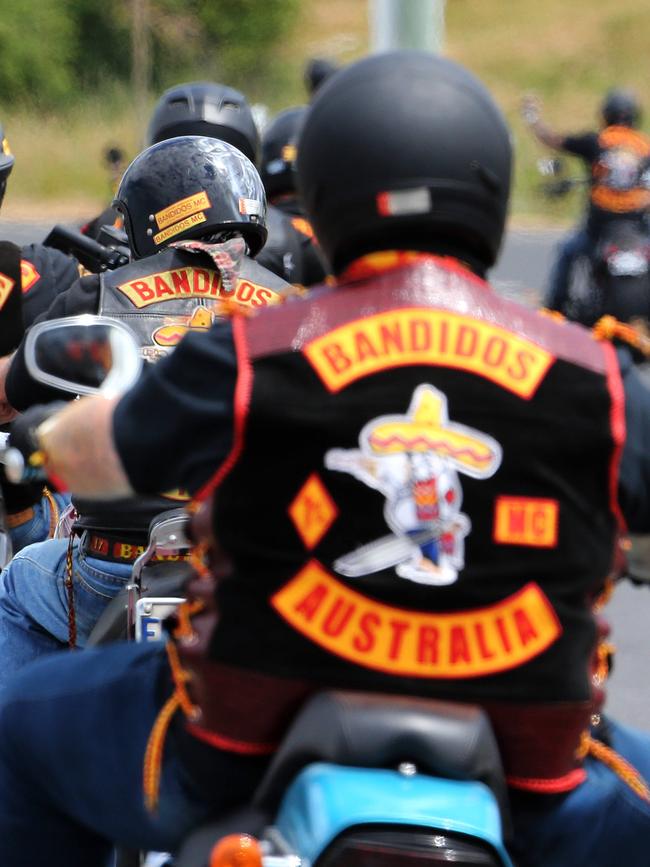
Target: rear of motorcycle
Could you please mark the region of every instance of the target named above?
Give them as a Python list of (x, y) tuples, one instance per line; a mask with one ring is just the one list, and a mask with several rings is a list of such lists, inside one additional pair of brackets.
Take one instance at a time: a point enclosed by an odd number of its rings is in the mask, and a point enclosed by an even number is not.
[(234, 863), (247, 867), (423, 867), (445, 863), (491, 867), (513, 867), (503, 840), (509, 829), (507, 794), (497, 746), (487, 718), (479, 708), (425, 700), (358, 693), (320, 693), (308, 702), (290, 729), (249, 807), (197, 830), (184, 845), (174, 861), (174, 867), (225, 867)]
[(617, 221), (606, 227), (596, 248), (593, 264), (593, 275), (600, 301), (602, 315), (610, 315), (623, 322), (639, 322), (650, 323), (650, 235), (647, 230), (637, 222)]

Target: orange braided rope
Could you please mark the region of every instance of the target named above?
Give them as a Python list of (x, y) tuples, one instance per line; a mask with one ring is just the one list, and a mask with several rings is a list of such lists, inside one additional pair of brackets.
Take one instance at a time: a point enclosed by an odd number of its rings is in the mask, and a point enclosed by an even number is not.
[(191, 602), (183, 602), (176, 610), (177, 625), (173, 632), (173, 639), (189, 641), (193, 639), (196, 634), (191, 622), (191, 618), (205, 608), (205, 602), (202, 600), (195, 600)]
[(612, 316), (607, 315), (602, 317), (593, 327), (592, 332), (595, 338), (601, 340), (609, 340), (618, 339), (627, 343), (647, 357), (650, 357), (650, 338), (641, 332), (632, 325), (625, 323), (619, 321)]
[(593, 738), (588, 733), (583, 732), (580, 745), (577, 754), (579, 759), (589, 755), (611, 769), (639, 798), (650, 803), (650, 788), (637, 770), (626, 760), (612, 749), (601, 742)]
[(594, 684), (599, 685), (605, 682), (609, 674), (610, 664), (610, 659), (616, 651), (616, 646), (612, 643), (601, 641), (597, 648), (597, 669), (593, 676)]
[(559, 322), (563, 322), (567, 321), (565, 315), (558, 311), (543, 307), (538, 310), (538, 313), (549, 318)]
[(50, 516), (48, 532), (48, 538), (53, 539), (60, 517), (60, 512), (57, 503), (52, 494), (47, 487), (44, 487), (42, 493), (43, 497), (48, 501), (50, 508)]
[(211, 572), (208, 563), (208, 557), (210, 546), (208, 542), (200, 542), (192, 547), (189, 556), (189, 563), (192, 568), (200, 578), (205, 579), (211, 577)]
[(200, 713), (199, 709), (191, 702), (185, 686), (190, 679), (190, 674), (182, 669), (176, 646), (168, 641), (166, 649), (175, 690), (160, 711), (150, 734), (145, 753), (143, 771), (143, 784), (146, 808), (151, 813), (155, 812), (158, 806), (164, 747), (165, 741), (171, 721), (176, 711), (180, 708), (189, 720), (196, 721)]
[(74, 588), (73, 560), (74, 542), (74, 535), (70, 535), (68, 543), (66, 557), (65, 587), (68, 605), (68, 644), (70, 649), (75, 649), (77, 646), (77, 637), (76, 618)]

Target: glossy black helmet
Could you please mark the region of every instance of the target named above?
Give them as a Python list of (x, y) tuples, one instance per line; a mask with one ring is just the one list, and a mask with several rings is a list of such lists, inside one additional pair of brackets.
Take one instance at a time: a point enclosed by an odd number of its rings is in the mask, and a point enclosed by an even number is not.
[(252, 162), (256, 163), (259, 149), (259, 134), (250, 108), (243, 94), (236, 90), (221, 84), (206, 82), (193, 82), (175, 86), (162, 94), (154, 110), (149, 126), (147, 140), (150, 145), (172, 137), (196, 135), (218, 138), (232, 144), (244, 153)]
[(251, 255), (256, 255), (266, 240), (266, 201), (263, 185), (254, 165), (239, 149), (225, 142), (209, 137), (186, 136), (166, 140), (147, 148), (128, 167), (121, 181), (113, 205), (123, 215), (131, 249), (135, 258), (143, 258), (159, 251), (173, 241), (189, 238), (206, 238), (231, 232), (239, 233), (246, 241)]
[(277, 115), (266, 129), (262, 138), (260, 173), (268, 197), (296, 192), (296, 169), (295, 165), (298, 139), (307, 111), (307, 107), (301, 106), (288, 109)]
[(313, 96), (323, 83), (339, 69), (332, 61), (324, 58), (312, 58), (307, 63), (305, 67), (305, 85), (310, 96)]
[(511, 166), (511, 140), (505, 120), (486, 89), (470, 72), (450, 61), (424, 52), (404, 51), (373, 55), (338, 72), (317, 94), (305, 121), (299, 143), (297, 164), (299, 189), (321, 246), (337, 273), (349, 262), (368, 251), (398, 248), (450, 253), (481, 271), (495, 263), (503, 235), (509, 197)]
[(636, 127), (641, 123), (641, 110), (639, 102), (635, 94), (629, 90), (614, 88), (607, 93), (602, 105), (601, 111), (604, 123), (608, 125), (616, 125)]
[(12, 170), (15, 160), (10, 150), (7, 138), (6, 138), (3, 125), (0, 122), (0, 204), (2, 203), (5, 193), (8, 178)]

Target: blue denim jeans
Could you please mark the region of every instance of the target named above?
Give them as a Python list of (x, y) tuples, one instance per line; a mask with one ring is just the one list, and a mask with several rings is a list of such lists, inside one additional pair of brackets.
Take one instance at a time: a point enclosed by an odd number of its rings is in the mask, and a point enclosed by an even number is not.
[[(67, 590), (65, 586), (68, 539), (56, 539), (30, 545), (20, 551), (0, 574), (0, 687), (18, 669), (40, 656), (67, 647), (69, 634)], [(78, 646), (83, 647), (92, 629), (108, 603), (126, 583), (131, 573), (131, 564), (105, 561), (88, 557), (80, 552), (78, 539), (74, 541), (73, 560), (75, 615)]]
[[(153, 816), (145, 808), (142, 795), (143, 761), (147, 741), (157, 713), (172, 691), (163, 644), (120, 644), (49, 656), (23, 669), (0, 695), (0, 864), (4, 867), (107, 867), (113, 841), (125, 847), (171, 852), (191, 830), (209, 816), (245, 803), (260, 779), (269, 759), (237, 756), (203, 744), (185, 733), (179, 712), (165, 741), (159, 808)], [(199, 784), (179, 756), (188, 739), (203, 780)], [(205, 792), (205, 778), (210, 779), (213, 791)]]
[[(178, 714), (165, 744), (160, 806), (156, 815), (149, 815), (142, 804), (142, 772), (145, 747), (154, 719), (170, 693), (167, 665), (161, 645), (118, 644), (77, 653), (59, 654), (38, 661), (22, 670), (0, 694), (0, 864), (4, 867), (106, 867), (111, 841), (136, 848), (173, 852), (190, 829), (210, 815), (218, 815), (246, 803), (262, 775), (267, 760), (234, 755), (193, 741), (198, 753), (187, 758), (187, 738)], [(650, 804), (638, 797), (615, 773), (591, 757), (586, 761), (587, 781), (564, 796), (531, 795), (513, 802), (515, 837), (513, 845), (519, 867), (647, 867), (650, 832)], [(646, 779), (650, 779), (650, 735), (618, 725), (612, 725), (613, 747), (637, 768)]]
[[(32, 518), (19, 526), (10, 529), (13, 553), (15, 554), (28, 545), (46, 540), (49, 535), (50, 528), (51, 510), (50, 502), (46, 497), (42, 497), (40, 501), (34, 505), (34, 514)], [(70, 503), (70, 495), (57, 493), (53, 495), (60, 512), (64, 511)]]

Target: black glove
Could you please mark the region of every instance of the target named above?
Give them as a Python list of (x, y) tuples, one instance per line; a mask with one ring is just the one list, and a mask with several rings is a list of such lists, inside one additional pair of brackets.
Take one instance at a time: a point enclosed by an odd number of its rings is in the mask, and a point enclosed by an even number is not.
[[(51, 416), (67, 406), (66, 402), (61, 401), (43, 405), (36, 405), (31, 407), (13, 421), (8, 446), (15, 453), (6, 460), (7, 474), (13, 483), (30, 483), (38, 481), (43, 481), (47, 478), (43, 464), (43, 460), (39, 459), (40, 447), (36, 433), (39, 426)], [(21, 454), (24, 464), (20, 475), (20, 459)]]

